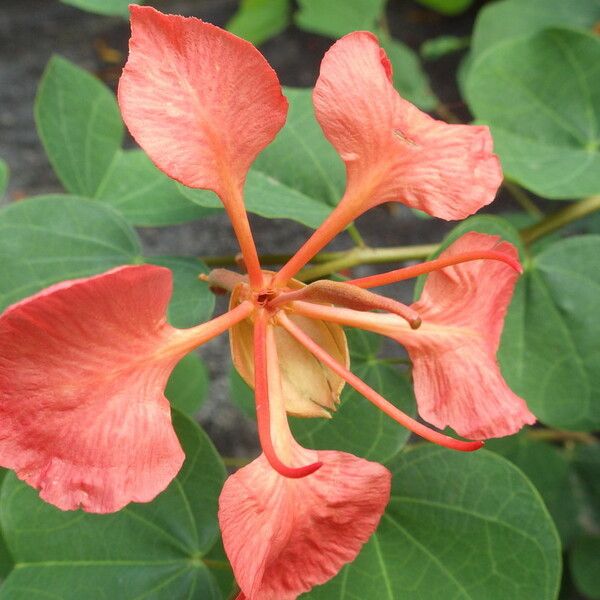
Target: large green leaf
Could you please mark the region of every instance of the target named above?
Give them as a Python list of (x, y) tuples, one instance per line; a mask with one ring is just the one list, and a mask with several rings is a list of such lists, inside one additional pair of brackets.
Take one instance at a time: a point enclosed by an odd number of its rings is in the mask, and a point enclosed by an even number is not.
[(572, 475), (570, 465), (565, 452), (552, 445), (545, 442), (533, 440), (523, 434), (487, 441), (486, 448), (499, 453), (519, 467), (531, 481), (540, 493), (560, 533), (563, 544), (563, 548), (568, 546), (575, 535), (579, 532), (578, 517), (578, 507), (572, 483)]
[(70, 192), (93, 197), (105, 173), (123, 142), (123, 125), (114, 95), (95, 77), (61, 57), (55, 56), (49, 61), (39, 86), (35, 104), (35, 116), (38, 132), (50, 161), (59, 179)]
[(283, 31), (289, 25), (291, 14), (290, 0), (241, 0), (240, 6), (235, 14), (227, 24), (227, 29), (233, 33), (255, 44), (259, 45)]
[(574, 2), (562, 0), (504, 0), (486, 4), (478, 13), (474, 28), (471, 49), (472, 55), (476, 56), (492, 46), (509, 39), (530, 36), (544, 29), (551, 27), (564, 27), (586, 29), (591, 29), (600, 18), (600, 2), (596, 0), (578, 0)]
[(196, 424), (182, 415), (174, 414), (174, 424), (186, 455), (184, 466), (170, 486), (152, 502), (147, 504), (132, 504), (113, 515), (94, 515), (81, 512), (63, 512), (41, 501), (34, 490), (10, 474), (2, 486), (0, 519), (8, 546), (15, 559), (15, 567), (0, 590), (0, 598), (14, 600), (38, 598), (59, 598), (63, 600), (102, 597), (124, 600), (138, 598), (187, 598), (201, 600), (221, 599), (220, 592), (202, 559), (218, 539), (217, 501), (225, 476), (225, 470), (211, 442)]
[(590, 508), (587, 520), (595, 523), (596, 529), (600, 528), (600, 443), (585, 445), (578, 444), (572, 454), (571, 460), (574, 468), (582, 484), (585, 504)]
[(384, 8), (387, 0), (347, 0), (343, 3), (319, 0), (297, 0), (300, 8), (295, 17), (296, 23), (300, 28), (334, 38), (338, 38), (350, 32), (360, 30), (374, 30), (377, 26), (377, 22), (383, 14)]
[(578, 590), (590, 600), (600, 600), (600, 536), (590, 536), (580, 538), (570, 554), (570, 565), (573, 578)]
[(4, 307), (18, 300), (58, 281), (92, 275), (126, 263), (138, 262), (141, 249), (137, 236), (131, 228), (115, 211), (100, 203), (76, 197), (55, 195), (37, 197), (11, 204), (0, 210), (0, 258), (2, 265), (2, 273), (0, 279), (0, 307)]
[(207, 320), (212, 316), (215, 302), (214, 296), (205, 282), (199, 280), (199, 274), (209, 272), (208, 267), (202, 262), (194, 258), (178, 257), (149, 257), (144, 261), (169, 268), (173, 273), (174, 290), (168, 313), (169, 321), (176, 327), (182, 328), (191, 327)]
[(216, 211), (202, 207), (192, 202), (182, 193), (178, 184), (155, 167), (144, 152), (140, 150), (127, 150), (116, 153), (95, 194), (96, 198), (110, 205), (123, 215), (128, 222), (137, 226), (159, 226), (177, 224), (201, 218)]
[(506, 175), (541, 196), (557, 199), (580, 197), (600, 193), (600, 80), (597, 76), (597, 66), (600, 61), (600, 38), (576, 31), (552, 29), (543, 31), (532, 37), (514, 39), (495, 45), (478, 57), (469, 69), (466, 84), (467, 99), (477, 120), (489, 124), (492, 130), (496, 150), (501, 158)]
[(176, 366), (172, 372), (165, 390), (165, 394), (174, 408), (188, 415), (193, 416), (199, 409), (206, 398), (208, 392), (209, 380), (207, 368), (201, 358), (196, 353), (191, 353), (184, 357)]
[[(289, 101), (290, 107), (286, 124), (275, 140), (260, 154), (249, 173), (245, 188), (245, 203), (248, 211), (269, 218), (288, 218), (313, 228), (320, 225), (343, 194), (345, 175), (342, 161), (325, 138), (314, 116), (311, 97), (311, 90), (287, 88), (285, 93)], [(214, 208), (222, 206), (218, 198), (211, 192), (180, 186), (183, 193), (191, 200), (202, 206)]]
[(580, 430), (592, 430), (600, 427), (600, 352), (597, 341), (600, 337), (600, 323), (597, 318), (600, 307), (600, 271), (597, 267), (597, 258), (600, 251), (600, 236), (589, 235), (569, 238), (551, 245), (525, 264), (525, 273), (518, 286), (507, 317), (499, 356), (504, 374), (510, 386), (525, 399), (533, 412), (541, 421), (551, 426)]
[(154, 257), (144, 260), (140, 255), (141, 249), (137, 234), (124, 219), (112, 209), (100, 202), (78, 197), (57, 195), (38, 197), (11, 204), (0, 210), (0, 259), (2, 263), (2, 275), (0, 279), (0, 309), (58, 281), (94, 275), (124, 264), (138, 264), (145, 261), (165, 266), (172, 270), (174, 278), (174, 294), (169, 310), (169, 319), (176, 327), (190, 327), (211, 317), (214, 306), (214, 298), (207, 285), (198, 279), (198, 274), (208, 271), (207, 267), (197, 259), (177, 257)]
[[(132, 3), (128, 0), (60, 0), (63, 2), (89, 12), (112, 16), (119, 16), (127, 18), (128, 14), (128, 5)], [(136, 4), (144, 4), (146, 0), (137, 0)]]
[(450, 15), (455, 15), (465, 11), (473, 2), (473, 0), (418, 0), (420, 4), (433, 9), (443, 14)]
[(260, 154), (255, 164), (258, 170), (309, 197), (333, 206), (341, 199), (345, 185), (345, 169), (342, 161), (337, 153), (326, 139), (315, 117), (312, 101), (312, 90), (303, 88), (285, 88), (285, 94), (289, 102), (289, 111), (285, 126), (270, 145)]
[(408, 46), (380, 32), (380, 42), (388, 55), (393, 67), (393, 83), (395, 87), (404, 98), (425, 110), (432, 110), (436, 107), (438, 100), (431, 90), (427, 76), (423, 69), (418, 55)]
[[(361, 395), (346, 385), (341, 397), (341, 402), (332, 419), (291, 419), (292, 430), (297, 440), (307, 447), (318, 449), (333, 449), (348, 452), (365, 458), (382, 462), (389, 460), (399, 452), (409, 439), (410, 432), (372, 405)], [(350, 346), (352, 371), (369, 385), (403, 411), (411, 415), (415, 414), (415, 403), (411, 387), (406, 377), (396, 368), (377, 356), (382, 340), (376, 335), (356, 330), (349, 330), (348, 334)]]
[(502, 457), (483, 451), (467, 455), (427, 445), (415, 448), (398, 456), (390, 466), (393, 474), (392, 497), (378, 529), (357, 559), (329, 583), (302, 597), (307, 600), (356, 600), (366, 598), (389, 600), (484, 600), (554, 600), (558, 592), (561, 567), (560, 544), (554, 525), (538, 493), (520, 471)]
[(0, 159), (0, 199), (4, 194), (8, 185), (9, 177), (9, 168), (7, 164), (4, 160)]

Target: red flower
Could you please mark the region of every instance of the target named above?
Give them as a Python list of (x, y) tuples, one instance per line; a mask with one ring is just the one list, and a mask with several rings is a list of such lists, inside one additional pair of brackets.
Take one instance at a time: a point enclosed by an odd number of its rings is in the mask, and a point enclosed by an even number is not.
[[(473, 233), (463, 236), (433, 262), (345, 283), (322, 281), (306, 286), (291, 278), (359, 214), (383, 202), (399, 201), (443, 218), (463, 218), (492, 201), (502, 176), (487, 128), (444, 124), (427, 116), (401, 98), (390, 84), (391, 64), (372, 34), (361, 32), (342, 37), (325, 56), (314, 96), (317, 119), (347, 165), (347, 189), (335, 211), (277, 274), (261, 270), (243, 202), (243, 187), (251, 163), (283, 126), (288, 108), (275, 74), (253, 45), (198, 19), (163, 15), (151, 8), (132, 6), (132, 35), (129, 59), (119, 86), (119, 103), (129, 130), (159, 168), (185, 185), (212, 190), (221, 198), (241, 247), (247, 276), (217, 269), (208, 276), (209, 284), (232, 292), (230, 311), (205, 324), (179, 331), (166, 323), (165, 312), (172, 288), (169, 271), (155, 266), (125, 267), (91, 278), (58, 284), (8, 309), (0, 318), (0, 459), (56, 506), (99, 512), (115, 511), (130, 501), (149, 501), (168, 485), (184, 459), (170, 422), (169, 408), (162, 391), (175, 362), (194, 348), (229, 328), (234, 364), (254, 390), (262, 456), (230, 477), (221, 493), (219, 515), (225, 547), (246, 600), (289, 600), (327, 580), (354, 557), (375, 530), (390, 496), (390, 474), (383, 466), (340, 452), (307, 450), (292, 439), (286, 415), (330, 418), (346, 381), (393, 418), (425, 438), (458, 450), (473, 451), (483, 444), (449, 438), (407, 416), (350, 372), (347, 345), (341, 324), (362, 327), (391, 337), (406, 347), (414, 364), (415, 389), (421, 416), (438, 427), (452, 426), (461, 435), (479, 438), (510, 434), (535, 418), (502, 380), (495, 357), (504, 318), (520, 268), (514, 247), (493, 237)], [(420, 300), (409, 307), (366, 289), (431, 271)]]

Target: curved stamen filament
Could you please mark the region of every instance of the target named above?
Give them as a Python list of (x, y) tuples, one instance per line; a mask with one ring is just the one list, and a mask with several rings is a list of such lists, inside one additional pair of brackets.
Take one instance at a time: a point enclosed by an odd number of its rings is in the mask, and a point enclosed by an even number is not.
[(270, 307), (274, 308), (293, 301), (323, 302), (362, 311), (383, 310), (399, 316), (406, 320), (413, 329), (417, 329), (421, 324), (421, 319), (417, 311), (408, 306), (389, 298), (340, 282), (325, 280), (320, 280), (298, 290), (281, 294), (270, 302)]
[(505, 263), (521, 274), (522, 272), (522, 267), (518, 259), (504, 252), (489, 250), (478, 250), (439, 258), (412, 266), (402, 268), (384, 273), (352, 280), (345, 282), (363, 288), (370, 288), (394, 283), (415, 277), (451, 266), (466, 262), (477, 260), (497, 260)]
[(455, 439), (433, 430), (410, 417), (389, 402), (355, 375), (339, 363), (297, 326), (284, 313), (279, 313), (278, 318), (282, 326), (301, 344), (305, 347), (319, 360), (342, 378), (356, 390), (381, 410), (393, 419), (416, 434), (427, 440), (448, 448), (467, 452), (477, 450), (485, 444), (481, 441), (464, 441)]
[(310, 475), (322, 466), (322, 462), (317, 462), (301, 467), (296, 468), (285, 465), (278, 457), (274, 447), (271, 432), (271, 420), (269, 400), (267, 354), (267, 313), (262, 309), (257, 315), (254, 328), (254, 358), (255, 380), (255, 399), (259, 438), (263, 452), (271, 465), (279, 474), (288, 478), (300, 478)]

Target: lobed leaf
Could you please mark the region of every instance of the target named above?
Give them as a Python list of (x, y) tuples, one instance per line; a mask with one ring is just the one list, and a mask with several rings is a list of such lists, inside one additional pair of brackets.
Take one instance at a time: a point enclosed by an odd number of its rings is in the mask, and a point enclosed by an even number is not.
[(543, 30), (533, 37), (512, 39), (493, 46), (476, 59), (469, 70), (466, 82), (466, 96), (476, 119), (489, 125), (494, 136), (495, 148), (501, 159), (505, 175), (541, 196), (554, 199), (576, 198), (600, 193), (600, 80), (597, 76), (597, 66), (600, 61), (600, 41), (597, 36), (564, 29)]
[(222, 598), (219, 588), (203, 559), (218, 539), (217, 500), (226, 475), (223, 464), (207, 436), (194, 422), (175, 412), (174, 422), (180, 441), (186, 453), (186, 460), (180, 472), (165, 492), (149, 504), (131, 504), (113, 515), (96, 515), (79, 512), (63, 512), (39, 500), (35, 491), (10, 474), (2, 486), (0, 520), (8, 547), (15, 560), (15, 568), (0, 589), (0, 598), (14, 600), (51, 597), (65, 600), (97, 597), (100, 589), (103, 597), (113, 597), (125, 600), (143, 597), (218, 600)]
[(378, 529), (356, 560), (345, 568), (330, 582), (303, 596), (302, 600), (353, 600), (365, 598), (416, 600), (446, 600), (451, 597), (457, 600), (555, 600), (560, 582), (561, 560), (559, 539), (551, 519), (538, 493), (521, 472), (509, 462), (486, 450), (465, 454), (426, 445), (414, 448), (398, 456), (388, 465), (393, 473), (392, 497)]
[(123, 125), (114, 95), (94, 76), (59, 56), (53, 56), (47, 66), (39, 86), (35, 102), (34, 112), (38, 133), (55, 172), (67, 190), (75, 194), (93, 197), (105, 173), (122, 144), (124, 132)]

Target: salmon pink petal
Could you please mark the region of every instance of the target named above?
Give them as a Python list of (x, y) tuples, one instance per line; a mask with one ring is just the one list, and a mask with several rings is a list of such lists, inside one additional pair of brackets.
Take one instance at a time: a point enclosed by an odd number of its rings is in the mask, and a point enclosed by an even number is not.
[[(413, 362), (413, 375), (419, 412), (422, 417), (439, 428), (449, 426), (465, 437), (482, 438), (505, 436), (516, 432), (525, 424), (531, 424), (536, 421), (523, 400), (512, 392), (502, 377), (496, 359), (496, 354), (505, 317), (518, 276), (517, 272), (506, 263), (494, 260), (481, 260), (447, 267), (428, 276), (421, 298), (412, 307), (422, 315), (423, 323), (421, 330), (396, 336), (407, 348)], [(496, 237), (472, 232), (462, 236), (442, 253), (441, 257), (453, 256), (464, 252), (492, 250), (504, 253), (518, 261), (518, 254), (514, 246)]]
[(328, 451), (318, 452), (306, 450), (296, 445), (294, 455), (297, 465), (321, 460), (324, 464), (318, 471), (302, 479), (289, 479), (281, 476), (271, 468), (264, 455), (228, 478), (220, 496), (219, 517), (224, 545), (242, 593), (239, 597), (248, 600), (294, 600), (302, 593), (331, 579), (343, 565), (353, 560), (377, 527), (389, 498), (391, 475), (385, 467), (341, 452)]
[(372, 207), (385, 202), (396, 201), (448, 220), (465, 218), (491, 202), (503, 178), (499, 161), (492, 151), (492, 139), (487, 127), (449, 124), (433, 119), (399, 96), (393, 86), (391, 65), (375, 36), (367, 32), (356, 32), (345, 36), (334, 44), (324, 57), (313, 97), (317, 117), (326, 136), (347, 164), (347, 190), (341, 205), (348, 210), (347, 216), (353, 218)]
[(94, 277), (60, 283), (10, 307), (0, 317), (0, 465), (16, 470), (19, 477), (39, 490), (43, 499), (65, 510), (81, 508), (87, 511), (103, 513), (115, 511), (132, 501), (148, 502), (164, 489), (180, 469), (184, 456), (171, 424), (170, 407), (162, 392), (172, 368), (185, 351), (172, 342), (178, 340), (179, 333), (166, 322), (165, 314), (171, 293), (171, 272), (166, 268), (145, 265), (122, 267)]
[(241, 190), (250, 165), (261, 150), (271, 142), (286, 120), (287, 106), (277, 76), (257, 49), (248, 42), (213, 25), (195, 18), (161, 14), (152, 8), (132, 5), (130, 9), (132, 33), (129, 57), (119, 84), (118, 97), (124, 120), (133, 136), (159, 168), (171, 177), (188, 186), (213, 190), (226, 202), (233, 189)]

